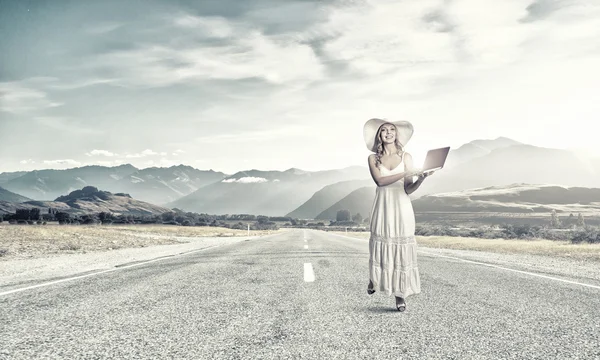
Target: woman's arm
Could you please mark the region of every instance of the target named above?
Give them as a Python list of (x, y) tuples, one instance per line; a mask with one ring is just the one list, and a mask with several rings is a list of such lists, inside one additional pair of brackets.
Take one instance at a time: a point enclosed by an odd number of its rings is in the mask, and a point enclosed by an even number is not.
[(422, 183), (424, 178), (423, 176), (418, 176), (420, 177), (416, 181), (408, 183), (405, 180), (405, 187), (404, 187), (407, 194), (411, 194), (412, 193), (418, 189)]
[(412, 175), (416, 174), (416, 171), (406, 171), (396, 174), (386, 176), (382, 176), (378, 167), (377, 169), (375, 155), (369, 155), (368, 161), (370, 172), (373, 179), (377, 186), (383, 186), (391, 184), (401, 179), (412, 176)]
[[(423, 173), (418, 176), (417, 181), (413, 181), (413, 177), (412, 176), (405, 179), (404, 183), (404, 187), (407, 194), (410, 194), (417, 190), (423, 182), (426, 177), (430, 175), (430, 173)], [(412, 157), (409, 153), (405, 153), (405, 168), (407, 171), (414, 170), (414, 166)]]

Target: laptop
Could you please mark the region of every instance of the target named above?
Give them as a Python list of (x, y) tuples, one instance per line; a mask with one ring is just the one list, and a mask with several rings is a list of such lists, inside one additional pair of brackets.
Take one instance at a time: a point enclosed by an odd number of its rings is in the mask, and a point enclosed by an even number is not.
[(423, 167), (420, 170), (421, 173), (426, 172), (432, 172), (441, 169), (444, 165), (448, 154), (451, 147), (444, 147), (441, 148), (429, 150), (426, 156)]

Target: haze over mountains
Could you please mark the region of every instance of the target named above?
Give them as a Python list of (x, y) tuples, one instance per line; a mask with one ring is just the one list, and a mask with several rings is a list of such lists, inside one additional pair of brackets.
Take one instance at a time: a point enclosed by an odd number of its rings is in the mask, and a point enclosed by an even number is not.
[(205, 212), (207, 208), (209, 213), (224, 214), (242, 213), (259, 214), (270, 216), (281, 216), (300, 206), (317, 191), (330, 184), (349, 179), (364, 179), (367, 175), (364, 168), (356, 166), (343, 169), (311, 172), (304, 171), (294, 168), (284, 171), (261, 171), (257, 170), (243, 171), (230, 176), (223, 180), (201, 188), (193, 193), (166, 205), (170, 207), (174, 207), (188, 211)]
[[(0, 187), (12, 193), (11, 201), (0, 190), (0, 200), (19, 202), (18, 195), (37, 200), (50, 200), (90, 185), (115, 193), (127, 193), (136, 199), (165, 207), (210, 214), (248, 214), (305, 218), (335, 219), (336, 209), (349, 209), (354, 215), (357, 211), (364, 217), (368, 216), (374, 195), (375, 187), (366, 166), (354, 166), (342, 169), (309, 172), (293, 168), (283, 171), (246, 170), (230, 175), (210, 170), (200, 170), (184, 165), (162, 168), (137, 169), (130, 164), (115, 167), (89, 166), (65, 170), (43, 170), (0, 174)], [(583, 187), (600, 188), (600, 158), (585, 157), (566, 150), (543, 148), (520, 143), (504, 137), (491, 140), (475, 140), (450, 151), (445, 168), (431, 176), (411, 197), (415, 200), (429, 194), (437, 194), (495, 186), (503, 187), (513, 184), (552, 184)], [(574, 192), (565, 192), (565, 201), (572, 203), (579, 201)], [(481, 202), (475, 208), (492, 206)], [(539, 193), (551, 196), (547, 189)]]
[(23, 196), (12, 192), (0, 187), (0, 201), (2, 201), (13, 202), (18, 203), (30, 200), (33, 200), (31, 199)]
[(294, 218), (306, 219), (315, 218), (315, 214), (316, 214), (329, 208), (333, 204), (345, 197), (356, 189), (363, 187), (370, 187), (373, 183), (371, 178), (364, 180), (357, 180), (343, 181), (328, 185), (313, 194), (311, 198), (299, 207), (285, 215)]

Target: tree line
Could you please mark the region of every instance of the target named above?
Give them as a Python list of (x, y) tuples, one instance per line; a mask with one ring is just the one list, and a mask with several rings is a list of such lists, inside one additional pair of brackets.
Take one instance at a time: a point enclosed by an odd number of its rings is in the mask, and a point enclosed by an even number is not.
[(585, 227), (585, 220), (583, 215), (579, 212), (577, 218), (575, 218), (574, 214), (570, 213), (566, 219), (562, 219), (558, 216), (557, 211), (553, 209), (551, 213), (550, 226), (555, 229), (578, 228)]
[(116, 224), (161, 224), (191, 226), (215, 226), (238, 229), (247, 229), (249, 225), (251, 230), (275, 230), (279, 228), (277, 221), (287, 221), (294, 222), (294, 219), (287, 217), (270, 217), (261, 215), (239, 214), (212, 215), (203, 213), (201, 214), (174, 209), (170, 212), (150, 215), (116, 214), (109, 212), (104, 212), (84, 214), (73, 214), (55, 209), (50, 207), (47, 212), (42, 212), (38, 207), (28, 209), (16, 209), (15, 214), (0, 214), (0, 222), (7, 221), (12, 224), (33, 224), (44, 225), (50, 222), (57, 222), (61, 224), (79, 224), (86, 225), (101, 224), (105, 225)]
[[(66, 224), (159, 224), (190, 226), (216, 226), (228, 228), (246, 230), (249, 225), (251, 230), (274, 230), (279, 228), (283, 221), (283, 226), (304, 227), (327, 229), (345, 228), (362, 231), (367, 230), (370, 218), (364, 218), (358, 213), (353, 216), (348, 209), (339, 210), (336, 215), (336, 220), (331, 222), (327, 225), (323, 222), (311, 222), (307, 220), (280, 216), (270, 216), (246, 214), (229, 214), (213, 215), (202, 213), (185, 212), (176, 208), (169, 212), (153, 215), (116, 215), (110, 212), (76, 215), (50, 208), (46, 213), (37, 208), (30, 209), (17, 209), (14, 214), (0, 214), (0, 222), (5, 221), (14, 224), (45, 224), (50, 221)], [(541, 226), (526, 224), (504, 224), (497, 226), (480, 226), (474, 229), (464, 229), (443, 225), (417, 224), (416, 235), (425, 236), (463, 236), (484, 238), (531, 239), (567, 240), (576, 243), (586, 242), (591, 243), (600, 243), (600, 230), (591, 226), (586, 225), (584, 216), (580, 213), (576, 216), (573, 214), (560, 218), (556, 211), (552, 211), (547, 225)]]

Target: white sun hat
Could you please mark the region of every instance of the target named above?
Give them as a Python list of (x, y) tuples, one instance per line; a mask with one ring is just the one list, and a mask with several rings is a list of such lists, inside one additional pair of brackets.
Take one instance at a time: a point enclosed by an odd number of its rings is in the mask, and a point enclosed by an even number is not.
[(406, 145), (412, 136), (414, 131), (413, 125), (407, 121), (389, 121), (384, 119), (372, 118), (365, 123), (363, 131), (364, 139), (367, 147), (371, 152), (376, 152), (376, 139), (379, 129), (383, 124), (388, 123), (395, 125), (397, 131), (396, 137), (403, 146), (407, 146)]

